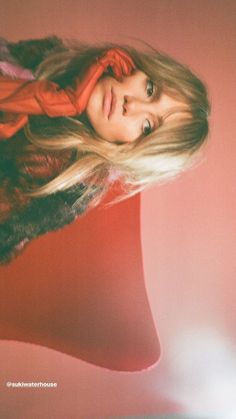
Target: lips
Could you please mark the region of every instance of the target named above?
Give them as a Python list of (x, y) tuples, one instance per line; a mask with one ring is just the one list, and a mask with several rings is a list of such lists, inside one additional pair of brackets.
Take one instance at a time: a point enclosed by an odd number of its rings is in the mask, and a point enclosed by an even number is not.
[(105, 94), (103, 105), (103, 110), (104, 114), (107, 119), (111, 119), (110, 118), (114, 112), (116, 104), (116, 98), (112, 89)]

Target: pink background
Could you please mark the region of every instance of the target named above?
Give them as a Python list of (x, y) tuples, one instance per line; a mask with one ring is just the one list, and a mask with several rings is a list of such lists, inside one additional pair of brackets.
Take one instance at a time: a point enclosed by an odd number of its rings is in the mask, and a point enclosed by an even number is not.
[[(134, 415), (150, 416), (170, 412), (186, 412), (189, 419), (195, 414), (205, 418), (233, 419), (236, 414), (235, 398), (236, 378), (235, 335), (235, 240), (236, 236), (235, 215), (235, 143), (233, 126), (235, 118), (235, 35), (236, 6), (234, 1), (169, 0), (83, 1), (78, 0), (16, 1), (0, 0), (1, 12), (0, 19), (1, 35), (12, 40), (45, 36), (51, 34), (88, 41), (105, 41), (130, 42), (130, 36), (150, 43), (189, 65), (207, 82), (212, 102), (211, 133), (202, 164), (174, 182), (143, 193), (141, 197), (141, 220), (138, 215), (139, 203), (138, 197), (109, 212), (110, 230), (103, 234), (99, 227), (108, 214), (101, 211), (90, 214), (64, 230), (39, 239), (10, 268), (1, 268), (1, 285), (2, 333), (3, 339), (18, 339), (22, 342), (3, 340), (0, 345), (1, 371), (0, 413), (4, 419), (19, 417), (25, 419), (54, 417), (76, 419), (124, 417)], [(76, 327), (79, 320), (76, 315), (67, 317), (73, 288), (76, 280), (70, 275), (68, 285), (66, 273), (81, 269), (81, 255), (77, 262), (75, 251), (68, 251), (72, 234), (79, 238), (81, 229), (90, 236), (86, 246), (80, 241), (78, 250), (86, 249), (86, 256), (95, 249), (100, 249), (98, 238), (102, 236), (101, 259), (110, 273), (113, 287), (116, 278), (127, 278), (122, 289), (127, 292), (116, 299), (117, 288), (112, 288), (103, 275), (104, 290), (109, 289), (109, 297), (101, 301), (107, 303), (103, 319), (111, 326), (104, 335), (102, 355), (96, 354), (95, 364), (104, 359), (108, 368), (125, 369), (123, 354), (136, 354), (136, 341), (143, 349), (143, 356), (134, 364), (144, 368), (158, 360), (159, 348), (144, 288), (143, 271), (150, 305), (162, 347), (162, 359), (151, 369), (132, 373), (112, 371), (85, 362), (79, 340), (74, 353), (77, 334), (69, 321), (64, 327), (70, 337), (58, 342), (62, 331), (54, 332), (58, 319), (74, 319)], [(53, 390), (6, 389), (5, 381), (58, 381), (58, 388)], [(47, 260), (49, 250), (50, 261), (43, 265), (47, 275), (40, 281), (39, 262)], [(98, 283), (90, 282), (92, 292), (101, 302)], [(52, 300), (59, 305), (53, 306), (44, 292), (58, 296)], [(35, 335), (28, 336), (36, 331), (43, 331), (43, 342)], [(141, 335), (129, 334), (134, 323)], [(123, 271), (117, 271), (120, 262), (126, 257)], [(60, 251), (68, 254), (65, 260), (58, 257)], [(63, 298), (56, 292), (57, 284), (63, 291)], [(130, 241), (121, 240), (128, 230)], [(108, 264), (107, 250), (114, 265)], [(112, 336), (112, 345), (107, 349), (106, 344)], [(92, 322), (99, 317), (95, 309)], [(115, 354), (121, 353), (118, 366)], [(57, 320), (48, 326), (48, 318)], [(99, 332), (94, 342), (98, 343), (101, 337)], [(65, 311), (58, 317), (59, 306)], [(25, 343), (24, 333), (32, 343)], [(111, 245), (105, 245), (109, 236)], [(141, 228), (141, 245), (138, 235)], [(127, 344), (127, 336), (133, 337)], [(51, 345), (52, 334), (55, 338)], [(92, 231), (95, 221), (96, 229)]]

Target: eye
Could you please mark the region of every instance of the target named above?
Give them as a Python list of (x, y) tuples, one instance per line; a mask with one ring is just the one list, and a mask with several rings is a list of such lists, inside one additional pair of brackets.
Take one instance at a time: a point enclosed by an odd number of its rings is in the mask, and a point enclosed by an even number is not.
[(154, 82), (152, 80), (148, 79), (147, 82), (146, 88), (147, 96), (149, 97), (153, 96), (155, 89)]
[(149, 120), (145, 120), (143, 126), (143, 133), (145, 136), (149, 135), (152, 131), (152, 127), (150, 122)]

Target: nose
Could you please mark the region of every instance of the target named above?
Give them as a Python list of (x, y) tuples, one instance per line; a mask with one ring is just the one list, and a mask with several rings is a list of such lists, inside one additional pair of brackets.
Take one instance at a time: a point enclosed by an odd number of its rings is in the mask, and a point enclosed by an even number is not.
[(123, 114), (129, 116), (137, 115), (141, 113), (149, 111), (148, 110), (148, 103), (143, 100), (140, 99), (135, 97), (125, 95), (124, 97), (123, 110)]

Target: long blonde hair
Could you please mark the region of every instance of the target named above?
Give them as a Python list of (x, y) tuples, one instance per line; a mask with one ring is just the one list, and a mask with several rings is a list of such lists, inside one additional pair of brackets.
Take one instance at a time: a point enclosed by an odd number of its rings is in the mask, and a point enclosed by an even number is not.
[[(78, 117), (49, 118), (45, 116), (40, 116), (31, 117), (25, 131), (28, 140), (38, 147), (47, 150), (55, 150), (72, 149), (76, 150), (76, 158), (70, 166), (54, 179), (43, 186), (31, 192), (30, 196), (37, 197), (46, 195), (69, 188), (78, 183), (83, 183), (86, 187), (83, 194), (77, 203), (79, 205), (81, 200), (93, 193), (92, 207), (97, 205), (117, 174), (121, 179), (123, 187), (123, 193), (111, 202), (118, 202), (141, 191), (152, 184), (169, 180), (193, 164), (196, 153), (200, 148), (208, 134), (208, 117), (210, 109), (206, 87), (186, 66), (179, 63), (165, 54), (152, 50), (141, 52), (127, 46), (122, 46), (132, 57), (138, 69), (146, 73), (160, 90), (181, 101), (188, 106), (189, 114), (177, 121), (167, 122), (159, 127), (156, 131), (147, 136), (130, 143), (120, 144), (112, 143), (98, 137), (84, 116)], [(80, 44), (74, 41), (67, 43), (66, 48), (50, 54), (39, 66), (36, 72), (36, 77), (40, 79), (49, 79), (58, 83), (62, 88), (68, 85), (72, 85), (76, 76), (84, 73), (92, 61), (107, 50), (117, 45), (112, 44), (95, 47)]]

